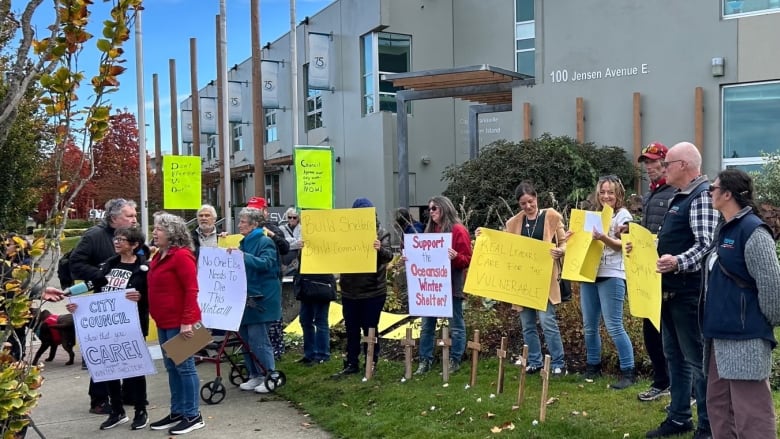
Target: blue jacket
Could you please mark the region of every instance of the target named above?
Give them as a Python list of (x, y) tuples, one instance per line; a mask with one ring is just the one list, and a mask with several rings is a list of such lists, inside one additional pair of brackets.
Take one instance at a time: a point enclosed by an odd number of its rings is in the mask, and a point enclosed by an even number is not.
[(276, 246), (273, 241), (265, 235), (262, 228), (256, 228), (241, 240), (239, 248), (244, 254), (247, 279), (247, 305), (244, 312), (241, 325), (245, 325), (270, 322), (281, 319), (282, 315), (281, 304), (281, 285), (279, 279), (279, 265)]

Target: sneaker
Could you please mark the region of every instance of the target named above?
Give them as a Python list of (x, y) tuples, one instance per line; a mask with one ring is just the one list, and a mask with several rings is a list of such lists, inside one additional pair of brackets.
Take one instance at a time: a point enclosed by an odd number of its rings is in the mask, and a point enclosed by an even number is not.
[(254, 387), (254, 392), (262, 394), (266, 394), (271, 392), (270, 391), (266, 386), (264, 382), (261, 382), (260, 384)]
[(98, 405), (91, 408), (90, 407), (89, 413), (95, 414), (99, 414), (104, 415), (109, 414), (109, 416), (112, 412), (112, 410), (109, 403), (105, 402)]
[(432, 360), (425, 359), (421, 359), (419, 362), (418, 368), (417, 369), (414, 373), (414, 375), (421, 375), (426, 373), (430, 371), (432, 366)]
[(567, 375), (567, 369), (564, 367), (554, 367), (551, 374), (553, 378), (557, 378), (562, 377)]
[(179, 414), (168, 414), (167, 416), (157, 421), (150, 424), (150, 429), (155, 430), (163, 430), (173, 426), (179, 423), (183, 418), (183, 416)]
[(586, 380), (594, 380), (602, 376), (601, 369), (601, 363), (593, 365), (586, 363), (586, 369), (583, 378)]
[(662, 389), (651, 387), (646, 391), (638, 394), (638, 399), (641, 401), (652, 401), (665, 396), (669, 396), (670, 394), (669, 388)]
[(525, 369), (526, 374), (531, 375), (535, 374), (542, 370), (542, 366), (538, 366), (528, 365)]
[(662, 422), (659, 427), (646, 433), (646, 438), (662, 438), (679, 435), (693, 431), (693, 425), (691, 421), (687, 420), (683, 422), (678, 422), (667, 418), (667, 419)]
[(175, 435), (179, 435), (188, 433), (195, 430), (205, 427), (205, 424), (200, 413), (196, 416), (191, 418), (183, 417), (179, 423), (173, 427), (168, 430), (169, 434)]
[(254, 389), (259, 385), (264, 383), (264, 379), (259, 377), (255, 378), (250, 378), (247, 382), (243, 383), (239, 386), (240, 389), (246, 391), (250, 391)]
[(107, 420), (100, 424), (100, 430), (105, 430), (110, 429), (118, 425), (123, 424), (129, 421), (129, 419), (124, 412), (119, 413), (110, 415)]
[(143, 429), (147, 426), (148, 422), (148, 416), (146, 410), (142, 409), (143, 410), (136, 410), (131, 426), (131, 430), (138, 430)]
[(449, 373), (454, 373), (460, 370), (461, 366), (460, 362), (450, 359), (449, 364)]
[(693, 436), (693, 439), (712, 439), (712, 434), (710, 430), (700, 427), (698, 427), (695, 432)]

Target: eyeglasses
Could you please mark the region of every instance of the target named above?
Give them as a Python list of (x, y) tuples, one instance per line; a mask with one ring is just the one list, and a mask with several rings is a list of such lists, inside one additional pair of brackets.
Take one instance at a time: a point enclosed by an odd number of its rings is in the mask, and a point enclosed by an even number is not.
[(288, 216), (288, 220), (297, 220), (298, 218), (298, 216)]
[(685, 162), (685, 160), (674, 160), (670, 161), (666, 161), (662, 163), (662, 165), (664, 168), (668, 168), (671, 164), (678, 162)]
[(722, 190), (721, 186), (711, 185), (710, 186), (708, 191), (711, 195), (715, 190)]
[(123, 237), (114, 237), (113, 240), (115, 242), (129, 242), (129, 240), (127, 238)]
[(439, 207), (434, 205), (429, 207), (429, 211), (430, 211), (434, 212), (439, 210)]

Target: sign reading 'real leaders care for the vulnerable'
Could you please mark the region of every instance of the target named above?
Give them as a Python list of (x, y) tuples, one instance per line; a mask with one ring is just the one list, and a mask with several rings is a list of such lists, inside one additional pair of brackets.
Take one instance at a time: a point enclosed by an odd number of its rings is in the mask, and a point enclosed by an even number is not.
[(295, 146), (294, 154), (297, 205), (299, 209), (333, 209), (334, 205), (333, 180), (333, 148), (325, 146)]
[(164, 209), (199, 209), (202, 203), (201, 192), (201, 158), (194, 156), (177, 156), (165, 155), (163, 158), (163, 205)]
[(207, 328), (234, 331), (238, 331), (246, 303), (247, 291), (247, 282), (244, 255), (241, 251), (235, 250), (230, 252), (223, 248), (200, 247), (198, 262), (198, 302), (201, 308), (202, 322)]
[(452, 237), (450, 233), (427, 233), (423, 234), (404, 234), (404, 250), (409, 306), (409, 315), (415, 316), (438, 317), (452, 317), (452, 303), (451, 264), (448, 254), (448, 249), (452, 247)]
[(136, 302), (127, 299), (125, 289), (110, 292), (87, 295), (70, 298), (71, 303), (77, 304), (77, 308), (73, 314), (76, 333), (83, 357), (93, 382), (101, 382), (157, 373), (153, 361), (141, 330)]
[(301, 273), (306, 274), (356, 273), (374, 273), (377, 269), (377, 250), (372, 246), (377, 239), (376, 212), (375, 208), (320, 210), (304, 210), (301, 214), (302, 237), (304, 245), (301, 251)]

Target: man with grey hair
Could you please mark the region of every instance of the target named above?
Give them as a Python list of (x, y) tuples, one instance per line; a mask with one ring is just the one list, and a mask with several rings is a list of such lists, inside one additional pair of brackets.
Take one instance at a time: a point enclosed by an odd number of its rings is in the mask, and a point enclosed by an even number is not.
[(195, 257), (198, 258), (199, 254), (199, 250), (201, 246), (208, 247), (217, 247), (218, 233), (216, 225), (217, 215), (215, 208), (209, 204), (203, 204), (197, 212), (198, 227), (192, 230), (191, 234), (195, 251)]
[(666, 169), (666, 182), (677, 189), (669, 202), (669, 207), (658, 233), (658, 257), (656, 269), (662, 274), (662, 296), (661, 323), (663, 347), (669, 368), (671, 400), (666, 419), (654, 430), (647, 432), (646, 438), (660, 438), (674, 436), (694, 430), (690, 400), (691, 390), (695, 393), (698, 415), (698, 424), (693, 437), (697, 439), (712, 438), (706, 404), (706, 381), (703, 371), (703, 344), (702, 335), (698, 322), (698, 308), (703, 258), (712, 240), (714, 231), (719, 219), (719, 214), (713, 207), (709, 192), (709, 182), (707, 176), (701, 174), (701, 156), (696, 146), (688, 142), (681, 142), (669, 149), (663, 164)]
[[(137, 224), (136, 202), (119, 198), (109, 200), (105, 205), (105, 215), (102, 221), (85, 232), (70, 256), (69, 263), (72, 279), (77, 280), (89, 280), (100, 277), (100, 265), (115, 254), (114, 243), (114, 233), (116, 229), (132, 227)], [(89, 393), (91, 401), (90, 412), (100, 414), (107, 414), (111, 411), (108, 402), (108, 389), (105, 383), (95, 383), (90, 379)], [(135, 401), (129, 401), (132, 405)]]

